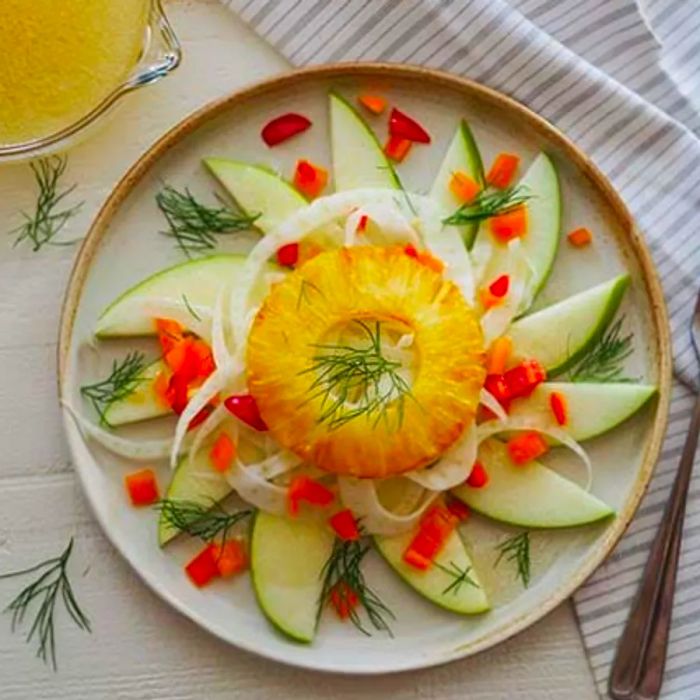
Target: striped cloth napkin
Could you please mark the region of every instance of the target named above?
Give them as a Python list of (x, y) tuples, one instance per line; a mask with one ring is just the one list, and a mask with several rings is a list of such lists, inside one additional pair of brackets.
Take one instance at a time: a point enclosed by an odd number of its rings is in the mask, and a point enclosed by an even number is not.
[[(700, 117), (692, 105), (700, 106), (700, 2), (692, 0), (618, 0), (342, 0), (223, 0), (296, 66), (350, 60), (372, 60), (421, 64), (469, 77), (515, 97), (561, 129), (594, 159), (622, 194), (647, 238), (665, 289), (673, 332), (676, 376), (669, 428), (660, 463), (638, 515), (614, 553), (574, 598), (583, 636), (599, 692), (604, 696), (612, 659), (676, 470), (688, 422), (699, 371), (690, 346), (688, 327), (700, 276)], [(700, 574), (700, 473), (696, 473), (690, 495), (663, 698), (700, 699), (700, 590), (694, 583)]]

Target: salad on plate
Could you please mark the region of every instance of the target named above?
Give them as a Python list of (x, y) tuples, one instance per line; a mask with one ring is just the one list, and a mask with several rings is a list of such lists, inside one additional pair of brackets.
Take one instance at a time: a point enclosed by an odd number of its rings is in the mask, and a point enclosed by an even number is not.
[[(188, 259), (127, 289), (102, 312), (93, 333), (101, 342), (152, 335), (160, 351), (155, 357), (133, 349), (113, 363), (110, 373), (80, 387), (84, 403), (63, 402), (85, 437), (140, 465), (126, 476), (124, 505), (153, 507), (161, 547), (183, 534), (203, 540), (201, 552), (183, 568), (196, 587), (248, 570), (260, 609), (280, 631), (297, 641), (312, 642), (320, 615), (328, 610), (367, 633), (391, 630), (392, 611), (365, 578), (363, 560), (372, 547), (418, 595), (458, 615), (480, 615), (491, 609), (490, 596), (470, 553), (470, 513), (526, 529), (502, 547), (501, 555), (516, 561), (523, 584), (529, 583), (528, 530), (580, 527), (614, 517), (614, 510), (590, 491), (595, 466), (582, 443), (617, 427), (655, 396), (656, 387), (627, 379), (624, 366), (634, 339), (616, 313), (630, 281), (625, 273), (534, 312), (530, 307), (547, 280), (560, 243), (562, 199), (555, 162), (545, 152), (523, 164), (517, 154), (501, 152), (485, 170), (470, 126), (460, 122), (427, 195), (406, 190), (396, 165), (433, 140), (424, 125), (377, 94), (362, 94), (352, 101), (331, 92), (329, 102), (332, 169), (300, 158), (289, 182), (270, 167), (217, 157), (204, 158), (204, 165), (229, 195), (215, 207), (202, 205), (190, 192), (165, 185), (156, 199), (172, 238)], [(315, 127), (304, 114), (286, 113), (261, 126), (261, 147), (271, 149)], [(119, 427), (174, 414), (174, 429), (162, 438), (126, 438)], [(261, 235), (246, 256), (216, 253), (220, 235), (253, 230)], [(582, 464), (576, 483), (546, 465), (549, 450), (570, 450)], [(591, 231), (583, 226), (569, 233), (565, 244), (577, 248), (596, 244)], [(149, 463), (167, 459), (173, 472), (168, 484), (160, 484)], [(370, 122), (388, 125), (388, 140), (381, 145)]]

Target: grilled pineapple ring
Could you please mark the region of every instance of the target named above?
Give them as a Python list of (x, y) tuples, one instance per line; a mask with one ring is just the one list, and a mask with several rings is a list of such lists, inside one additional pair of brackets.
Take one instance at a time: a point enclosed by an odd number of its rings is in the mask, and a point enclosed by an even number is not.
[[(322, 253), (297, 269), (270, 291), (253, 322), (247, 346), (248, 386), (271, 433), (280, 444), (327, 472), (358, 477), (380, 478), (415, 470), (434, 462), (473, 423), (485, 374), (482, 333), (477, 317), (454, 284), (399, 248), (363, 246)], [(398, 329), (411, 340), (412, 364), (392, 386), (389, 370), (377, 383), (362, 386), (351, 358), (341, 350), (329, 349), (329, 337), (338, 338), (338, 329), (360, 325), (366, 348), (382, 327)], [(369, 372), (376, 370), (381, 361), (370, 357)], [(345, 358), (340, 365), (325, 361), (328, 356)], [(332, 386), (333, 377), (338, 377), (338, 387)], [(388, 400), (371, 403), (378, 397)]]

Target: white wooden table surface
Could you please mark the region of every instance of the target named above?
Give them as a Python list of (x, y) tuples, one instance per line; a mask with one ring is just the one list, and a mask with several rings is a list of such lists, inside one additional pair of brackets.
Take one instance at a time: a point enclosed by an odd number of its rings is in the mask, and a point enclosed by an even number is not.
[[(588, 700), (596, 696), (570, 604), (563, 605), (536, 626), (507, 643), (477, 657), (427, 671), (372, 678), (332, 677), (284, 667), (226, 646), (175, 612), (148, 590), (111, 547), (92, 518), (74, 474), (62, 434), (56, 398), (55, 353), (59, 309), (75, 248), (54, 248), (35, 253), (24, 247), (12, 248), (9, 236), (0, 243), (0, 572), (27, 566), (60, 551), (72, 534), (78, 542), (74, 565), (77, 594), (93, 622), (94, 634), (80, 633), (60, 614), (57, 644), (60, 668), (57, 675), (41, 664), (19, 634), (11, 635), (8, 616), (0, 617), (0, 699), (5, 700), (97, 700), (259, 698), (408, 698), (497, 700)], [(183, 44), (185, 61), (176, 74), (127, 103), (104, 129), (71, 152), (66, 182), (78, 181), (77, 197), (87, 202), (79, 218), (72, 223), (72, 233), (80, 236), (121, 173), (166, 129), (211, 98), (287, 68), (287, 63), (214, 0), (173, 0), (170, 11)], [(17, 225), (17, 210), (33, 203), (32, 175), (26, 165), (0, 168), (0, 232)], [(0, 608), (20, 590), (17, 582), (0, 580)]]

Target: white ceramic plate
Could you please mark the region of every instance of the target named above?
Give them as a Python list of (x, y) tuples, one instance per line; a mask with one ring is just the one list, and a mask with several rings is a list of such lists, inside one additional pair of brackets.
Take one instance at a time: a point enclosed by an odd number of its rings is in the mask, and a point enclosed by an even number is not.
[[(182, 566), (200, 545), (183, 538), (161, 551), (156, 542), (156, 514), (127, 506), (122, 485), (123, 474), (134, 467), (92, 444), (86, 445), (70, 419), (65, 420), (68, 439), (82, 484), (96, 515), (109, 538), (153, 590), (200, 625), (237, 646), (295, 666), (351, 673), (379, 673), (429, 666), (469, 655), (498, 643), (539, 619), (573, 592), (600, 563), (625, 529), (644, 491), (659, 449), (667, 410), (670, 368), (668, 336), (661, 292), (647, 253), (622, 202), (588, 160), (548, 124), (509, 99), (466, 81), (420, 69), (383, 65), (346, 65), (304, 70), (256, 86), (204, 108), (164, 136), (126, 175), (100, 212), (78, 257), (65, 304), (60, 337), (60, 382), (62, 396), (76, 401), (80, 383), (95, 373), (96, 354), (86, 346), (99, 313), (118, 293), (152, 273), (183, 260), (170, 239), (158, 234), (165, 225), (153, 199), (164, 181), (209, 198), (217, 187), (201, 166), (201, 157), (214, 155), (267, 164), (289, 175), (298, 157), (330, 165), (326, 98), (331, 88), (351, 97), (369, 89), (380, 92), (425, 124), (435, 139), (431, 147), (416, 147), (399, 173), (410, 191), (426, 191), (460, 118), (469, 119), (486, 164), (499, 150), (518, 152), (526, 163), (542, 148), (556, 160), (562, 183), (564, 207), (563, 231), (585, 224), (595, 232), (595, 245), (583, 252), (561, 245), (552, 277), (536, 303), (540, 307), (629, 269), (633, 283), (622, 308), (635, 332), (635, 352), (630, 365), (631, 373), (660, 386), (660, 398), (619, 429), (586, 444), (595, 465), (593, 492), (618, 509), (619, 517), (607, 523), (569, 531), (532, 533), (533, 582), (524, 592), (507, 566), (495, 567), (494, 544), (511, 529), (473, 516), (464, 528), (478, 571), (494, 603), (492, 613), (464, 618), (438, 609), (411, 592), (376, 555), (368, 560), (367, 577), (396, 615), (392, 639), (378, 633), (368, 639), (351, 626), (325, 615), (313, 645), (294, 644), (272, 629), (258, 609), (247, 575), (198, 590), (185, 577)], [(272, 117), (293, 109), (313, 119), (312, 130), (271, 150), (260, 141), (259, 128)], [(100, 344), (100, 363), (134, 343), (115, 341)], [(221, 250), (246, 250), (254, 239), (246, 237), (222, 244)], [(566, 455), (551, 455), (564, 472), (576, 466)], [(386, 117), (373, 121), (381, 139), (385, 137)], [(161, 483), (167, 483), (167, 467), (160, 465)], [(158, 428), (132, 428), (133, 434)]]

